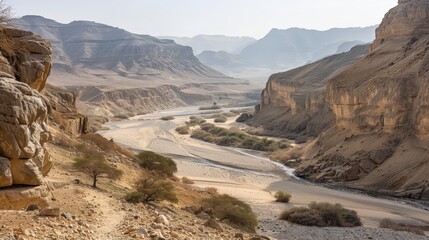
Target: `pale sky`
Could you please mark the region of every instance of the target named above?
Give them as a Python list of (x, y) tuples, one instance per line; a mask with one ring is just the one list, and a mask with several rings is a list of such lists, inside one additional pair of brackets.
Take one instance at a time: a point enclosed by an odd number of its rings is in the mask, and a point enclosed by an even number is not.
[(155, 36), (192, 36), (200, 34), (218, 34), (232, 36), (248, 36), (260, 38), (267, 34), (272, 28), (286, 29), (292, 27), (298, 27), (310, 29), (325, 30), (336, 27), (362, 27), (379, 24), (386, 12), (397, 4), (397, 0), (36, 0), (5, 0), (13, 9), (15, 16), (19, 17), (25, 15), (40, 15), (65, 24), (75, 20), (90, 20), (125, 29), (131, 32), (141, 34), (147, 34)]

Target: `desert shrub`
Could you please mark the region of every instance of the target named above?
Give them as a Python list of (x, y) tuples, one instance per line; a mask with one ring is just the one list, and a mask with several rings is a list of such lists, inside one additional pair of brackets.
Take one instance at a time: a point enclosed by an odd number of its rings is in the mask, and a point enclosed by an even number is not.
[(326, 226), (326, 225), (323, 220), (318, 211), (305, 207), (295, 207), (293, 208), (285, 211), (281, 214), (280, 219), (282, 220), (286, 220), (290, 222), (306, 226), (315, 226), (322, 227)]
[(179, 133), (180, 134), (184, 135), (189, 134), (189, 126), (180, 126), (176, 128), (175, 131)]
[(211, 106), (203, 106), (199, 107), (199, 110), (215, 110), (220, 109), (223, 107), (218, 105), (213, 105)]
[(275, 197), (277, 202), (280, 202), (289, 203), (290, 200), (292, 196), (290, 193), (283, 191), (277, 191), (274, 196)]
[(206, 142), (214, 142), (215, 140), (215, 138), (210, 133), (200, 130), (195, 130), (193, 131), (192, 132), (191, 137), (197, 139), (202, 140)]
[(425, 231), (429, 230), (429, 228), (424, 226), (419, 226), (402, 223), (394, 222), (393, 220), (389, 219), (382, 219), (382, 220), (379, 225), (380, 228), (386, 228), (391, 229), (397, 231), (404, 231), (413, 233), (419, 235), (425, 235)]
[(177, 166), (175, 162), (171, 159), (149, 151), (144, 151), (139, 153), (136, 157), (138, 162), (140, 166), (146, 169), (163, 173), (170, 176), (174, 174), (173, 173), (177, 172)]
[(225, 146), (238, 146), (241, 141), (241, 139), (235, 136), (224, 136), (226, 137), (219, 138), (216, 142), (218, 145)]
[(208, 131), (213, 128), (215, 127), (215, 125), (211, 123), (204, 123), (201, 127), (200, 126), (201, 130)]
[(166, 116), (159, 118), (164, 121), (168, 121), (173, 120), (176, 118), (173, 116)]
[(114, 116), (114, 118), (121, 119), (127, 119), (132, 116), (128, 114), (118, 114)]
[(221, 195), (215, 195), (204, 201), (205, 207), (213, 209), (213, 214), (222, 221), (227, 219), (230, 223), (240, 227), (245, 230), (253, 231), (257, 225), (257, 220), (256, 216), (252, 211), (249, 205), (235, 198), (225, 194)]
[(306, 207), (296, 207), (285, 211), (281, 214), (280, 219), (288, 221), (294, 223), (307, 226), (313, 226), (324, 227), (328, 226), (349, 227), (354, 227), (362, 225), (361, 221), (356, 212), (352, 210), (346, 209), (340, 204), (320, 203), (312, 202)]
[[(214, 124), (206, 123), (201, 125), (200, 130), (195, 130), (191, 135), (191, 137), (205, 141), (210, 142), (214, 142), (219, 145), (226, 146), (231, 146), (262, 151), (276, 151), (280, 149), (280, 143), (266, 138), (261, 138), (249, 135), (239, 130), (233, 129), (230, 130), (222, 127), (216, 127)], [(282, 144), (283, 147), (287, 147), (287, 145)]]
[(179, 202), (176, 194), (174, 191), (174, 185), (170, 182), (166, 180), (160, 180), (152, 178), (141, 179), (137, 184), (135, 193), (134, 191), (126, 195), (125, 199), (129, 202), (135, 203), (157, 201), (162, 201), (164, 200), (172, 202)]
[(191, 179), (186, 177), (182, 177), (182, 183), (187, 184), (195, 184), (195, 182)]
[(222, 117), (215, 118), (214, 121), (216, 123), (225, 123), (227, 120), (227, 118), (226, 118), (222, 116)]
[(190, 119), (188, 123), (188, 125), (193, 126), (201, 125), (202, 124), (206, 123), (206, 120), (203, 119), (199, 117), (193, 116), (192, 116), (188, 119)]

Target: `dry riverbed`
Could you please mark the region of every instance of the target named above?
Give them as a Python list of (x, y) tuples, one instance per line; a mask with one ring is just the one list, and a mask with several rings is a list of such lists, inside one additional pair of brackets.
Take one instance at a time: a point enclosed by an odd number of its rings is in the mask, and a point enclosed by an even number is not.
[[(197, 115), (202, 112), (194, 107), (190, 107), (163, 111), (146, 115), (134, 117), (130, 120), (105, 124), (110, 130), (99, 132), (105, 137), (135, 150), (151, 150), (168, 156), (175, 160), (178, 165), (178, 176), (193, 179), (198, 187), (215, 187), (222, 193), (226, 193), (239, 198), (249, 203), (257, 214), (260, 222), (259, 232), (280, 239), (428, 239), (417, 235), (376, 228), (382, 218), (388, 218), (414, 224), (429, 224), (429, 212), (422, 209), (416, 208), (401, 202), (377, 198), (362, 194), (322, 187), (291, 177), (291, 170), (269, 160), (257, 152), (218, 146), (190, 138), (189, 135), (179, 135), (173, 130), (178, 126), (182, 125), (193, 115)], [(278, 216), (285, 208), (306, 205), (312, 201), (319, 201), (335, 203), (340, 203), (346, 207), (355, 210), (362, 219), (364, 227), (360, 228), (322, 228), (302, 227), (277, 220)], [(274, 202), (273, 193), (279, 190), (289, 191), (293, 197), (289, 204), (278, 203)], [(230, 117), (227, 122), (219, 125), (225, 127), (237, 126)], [(175, 116), (175, 120), (167, 121), (159, 120), (164, 116)]]

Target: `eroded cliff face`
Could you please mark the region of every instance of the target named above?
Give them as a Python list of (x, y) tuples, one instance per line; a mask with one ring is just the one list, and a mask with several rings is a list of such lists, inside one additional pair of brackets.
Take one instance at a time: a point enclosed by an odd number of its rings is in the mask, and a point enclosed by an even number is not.
[(408, 130), (422, 138), (427, 138), (429, 133), (428, 129), (429, 117), (428, 113), (429, 97), (429, 0), (415, 0), (413, 1), (400, 1), (398, 6), (391, 10), (385, 17), (377, 32), (377, 39), (373, 44), (371, 53), (354, 66), (331, 79), (328, 84), (327, 91), (327, 100), (332, 105), (336, 120), (337, 126), (353, 129), (363, 129), (378, 128), (385, 131), (402, 130)]
[(328, 80), (363, 57), (364, 57), (368, 50), (368, 46), (357, 46), (349, 52), (331, 56), (316, 62), (287, 72), (274, 74), (270, 77), (266, 86), (261, 95), (261, 102), (255, 117), (247, 121), (246, 123), (253, 126), (263, 126), (270, 134), (290, 136), (294, 134), (299, 135), (316, 136), (328, 128), (333, 125), (333, 114), (325, 99), (325, 90)]
[(429, 0), (400, 0), (398, 6), (389, 11), (377, 31), (377, 38), (372, 45), (368, 55), (345, 70), (330, 79), (326, 89), (326, 99), (332, 109), (335, 119), (335, 125), (323, 134), (309, 147), (304, 155), (305, 162), (295, 172), (300, 176), (324, 182), (346, 182), (350, 185), (378, 191), (384, 191), (399, 196), (411, 197), (419, 199), (429, 199), (429, 178), (426, 174), (429, 170), (429, 101)]
[[(49, 171), (52, 165), (49, 160), (49, 156), (44, 145), (51, 137), (48, 128), (47, 122), (51, 107), (44, 97), (39, 93), (44, 87), (51, 68), (51, 48), (49, 43), (32, 33), (15, 29), (1, 29), (0, 58), (0, 187), (6, 187), (14, 185), (39, 185), (43, 184), (43, 178)], [(4, 201), (5, 207), (9, 201)]]

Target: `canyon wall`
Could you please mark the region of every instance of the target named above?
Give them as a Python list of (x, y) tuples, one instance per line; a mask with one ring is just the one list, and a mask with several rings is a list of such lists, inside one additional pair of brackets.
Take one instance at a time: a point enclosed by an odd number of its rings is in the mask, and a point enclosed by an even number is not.
[(429, 178), (427, 174), (429, 168), (429, 90), (429, 0), (411, 0), (407, 1), (399, 1), (399, 5), (388, 12), (377, 30), (377, 38), (371, 46), (369, 54), (329, 80), (326, 89), (326, 100), (335, 115), (335, 123), (333, 127), (319, 135), (318, 139), (307, 147), (302, 164), (296, 171), (298, 176), (324, 182), (345, 182), (350, 186), (385, 192), (396, 196), (420, 199), (429, 199)]
[[(287, 136), (293, 134), (318, 136), (314, 141), (309, 142), (299, 150), (300, 154), (288, 154), (299, 158), (300, 165), (295, 172), (297, 176), (321, 182), (338, 183), (353, 187), (382, 192), (401, 197), (409, 197), (417, 199), (429, 199), (429, 126), (429, 0), (401, 0), (396, 7), (389, 11), (376, 31), (376, 40), (366, 50), (345, 61), (339, 54), (285, 73), (275, 74), (271, 76), (261, 98), (261, 105), (257, 106), (256, 116), (247, 122), (253, 126), (263, 126), (268, 133)], [(351, 55), (356, 48), (347, 54)]]
[(289, 71), (275, 74), (270, 77), (266, 86), (261, 95), (261, 102), (255, 117), (245, 123), (256, 127), (263, 126), (266, 131), (274, 135), (283, 136), (301, 135), (308, 136), (316, 136), (333, 124), (333, 114), (329, 106), (325, 100), (325, 89), (328, 80), (366, 55), (369, 45), (355, 46), (350, 52), (334, 55), (323, 59), (311, 64)]

